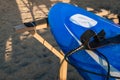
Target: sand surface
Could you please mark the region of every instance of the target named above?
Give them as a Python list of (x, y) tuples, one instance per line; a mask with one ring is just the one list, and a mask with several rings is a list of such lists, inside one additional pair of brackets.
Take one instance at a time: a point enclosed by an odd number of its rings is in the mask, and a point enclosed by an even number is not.
[[(107, 18), (116, 23), (118, 23), (117, 15), (120, 14), (120, 0), (73, 0), (0, 0), (0, 80), (57, 80), (59, 65), (59, 59), (54, 55), (46, 48), (30, 35), (28, 32), (20, 33), (19, 34), (14, 32), (13, 27), (14, 29), (14, 26), (21, 24), (25, 22), (33, 21), (34, 20), (38, 20), (47, 17), (47, 13), (48, 13), (51, 6), (59, 1), (66, 2), (77, 5), (96, 14), (104, 17)], [(50, 42), (55, 48), (59, 49), (59, 48), (51, 34), (49, 30), (50, 29), (45, 29), (41, 30), (38, 30), (38, 33), (42, 35), (46, 40), (50, 40), (47, 42)], [(68, 74), (68, 80), (83, 80), (79, 75), (75, 69), (69, 65)]]

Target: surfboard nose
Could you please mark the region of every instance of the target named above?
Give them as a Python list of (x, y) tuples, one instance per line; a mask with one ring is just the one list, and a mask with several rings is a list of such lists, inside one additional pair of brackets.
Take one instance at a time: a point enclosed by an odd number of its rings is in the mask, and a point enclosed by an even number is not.
[[(104, 30), (106, 34), (105, 37), (108, 38), (115, 36), (119, 34), (120, 34), (120, 27), (119, 27), (113, 23), (105, 19), (98, 16), (83, 9), (66, 3), (57, 3), (51, 8), (49, 14), (48, 13), (48, 18), (50, 26), (51, 31), (56, 41), (62, 50), (65, 54), (70, 51), (74, 49), (82, 44), (79, 39), (80, 39), (81, 35), (87, 30), (92, 30), (96, 33), (98, 33), (102, 30)], [(86, 72), (80, 70), (79, 68), (84, 68), (84, 70), (93, 71), (93, 72), (106, 75), (107, 73), (107, 65), (102, 64), (107, 62), (99, 55), (97, 54), (100, 54), (92, 51), (85, 50), (81, 50), (81, 51), (76, 52), (69, 57), (69, 61), (76, 66), (78, 67), (76, 68), (79, 72), (84, 78), (86, 80), (103, 80), (107, 77), (100, 76)], [(119, 52), (120, 48), (120, 44), (116, 44), (118, 45), (113, 45), (107, 46), (97, 49), (98, 51), (107, 57), (110, 63), (111, 69), (110, 75), (120, 75), (120, 66), (118, 63), (120, 62), (119, 58), (120, 56)], [(115, 77), (111, 78), (110, 79), (110, 80), (114, 80), (117, 78)], [(114, 54), (115, 53), (117, 54)]]

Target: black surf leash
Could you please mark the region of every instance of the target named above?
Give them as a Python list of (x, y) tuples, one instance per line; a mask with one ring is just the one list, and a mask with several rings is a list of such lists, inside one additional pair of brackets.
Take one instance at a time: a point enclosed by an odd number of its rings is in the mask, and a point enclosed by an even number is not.
[[(106, 31), (102, 30), (97, 34), (92, 30), (88, 30), (84, 32), (81, 37), (80, 40), (82, 43), (82, 45), (73, 50), (69, 51), (71, 52), (66, 53), (63, 60), (62, 61), (60, 67), (64, 61), (65, 60), (70, 64), (76, 68), (81, 70), (82, 71), (97, 75), (105, 77), (106, 80), (109, 80), (111, 78), (115, 78), (120, 79), (120, 77), (116, 76), (114, 76), (110, 75), (110, 64), (108, 59), (106, 59), (108, 58), (96, 49), (98, 48), (110, 45), (116, 44), (120, 44), (120, 35), (115, 36), (107, 39), (105, 39), (105, 32)], [(104, 58), (107, 63), (107, 74), (106, 75), (104, 74), (99, 73), (88, 70), (78, 67), (75, 65), (70, 63), (69, 59), (68, 58), (68, 57), (78, 51), (80, 51), (81, 50), (90, 50), (97, 53), (103, 58)]]

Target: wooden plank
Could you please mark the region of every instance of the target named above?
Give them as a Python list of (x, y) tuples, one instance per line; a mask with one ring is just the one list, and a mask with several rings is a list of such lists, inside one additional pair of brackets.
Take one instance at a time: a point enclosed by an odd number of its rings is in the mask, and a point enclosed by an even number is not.
[(47, 48), (54, 54), (59, 58), (62, 59), (64, 58), (64, 54), (63, 56), (62, 53), (61, 53), (57, 50), (50, 44), (43, 38), (37, 33), (35, 32), (36, 33), (32, 34), (35, 39), (36, 39), (41, 43)]
[(48, 26), (48, 18), (46, 18), (39, 20), (35, 21), (36, 25), (36, 30), (46, 28), (48, 28), (49, 24)]
[[(33, 33), (31, 33), (34, 37), (36, 39), (41, 43), (47, 48), (55, 55), (60, 59), (60, 63), (64, 58), (64, 57), (63, 53), (62, 53), (57, 50), (43, 38), (37, 33), (35, 31), (34, 35)], [(60, 74), (59, 72), (60, 75), (59, 74), (60, 79), (61, 80), (67, 80), (67, 63), (68, 62), (64, 61), (61, 66), (60, 70)]]
[[(27, 22), (20, 25), (14, 27), (14, 29), (17, 33), (21, 33), (27, 31), (36, 30), (41, 29), (49, 27), (48, 26), (47, 18), (45, 18), (43, 19), (31, 22)], [(34, 23), (34, 24), (33, 25), (33, 23)]]
[[(67, 69), (68, 65), (66, 60), (65, 59), (61, 66), (60, 71), (60, 76), (59, 74), (60, 80), (67, 80)], [(62, 59), (61, 60), (62, 62)]]
[[(60, 63), (64, 58), (64, 54), (61, 52), (60, 52), (56, 49), (49, 43), (43, 38), (41, 37), (43, 36), (41, 36), (34, 30), (39, 29), (47, 28), (48, 26), (48, 25), (45, 20), (43, 22), (37, 21), (39, 22), (35, 22), (37, 26), (33, 27), (35, 26), (29, 26), (29, 27), (24, 24), (23, 24), (16, 26), (14, 27), (16, 28), (14, 28), (17, 33), (21, 33), (27, 31), (31, 32), (29, 33), (32, 34), (35, 39), (36, 39), (41, 43), (47, 48), (55, 55), (60, 59)], [(67, 63), (65, 60), (61, 66), (60, 70), (60, 74), (59, 77), (60, 75), (60, 80), (67, 80)]]
[(35, 29), (35, 27), (27, 27), (23, 24), (20, 25), (16, 26), (15, 25), (14, 30), (18, 33), (22, 33), (26, 31), (36, 30)]

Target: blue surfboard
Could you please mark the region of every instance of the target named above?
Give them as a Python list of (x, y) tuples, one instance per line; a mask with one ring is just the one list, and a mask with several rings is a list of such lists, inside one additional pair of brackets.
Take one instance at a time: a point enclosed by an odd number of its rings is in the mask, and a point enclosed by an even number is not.
[[(120, 27), (112, 22), (108, 20), (98, 16), (93, 13), (87, 11), (79, 7), (77, 7), (73, 5), (65, 3), (57, 3), (51, 8), (48, 15), (48, 19), (51, 31), (55, 39), (62, 51), (66, 54), (72, 50), (73, 50), (83, 44), (82, 43), (80, 40), (80, 39), (82, 35), (85, 31), (90, 30), (94, 31), (96, 34), (100, 32), (102, 30), (104, 30), (105, 34), (105, 38), (110, 38), (120, 34)], [(84, 79), (85, 80), (106, 80), (106, 76), (108, 71), (107, 61), (96, 52), (93, 52), (95, 51), (84, 49), (86, 50), (81, 50), (77, 51), (73, 54), (69, 56), (69, 62), (74, 65), (77, 70)], [(109, 80), (116, 80), (119, 78), (120, 80), (120, 44), (112, 44), (114, 45), (109, 45), (97, 48), (97, 52), (98, 51), (108, 59), (110, 66), (110, 71)]]

